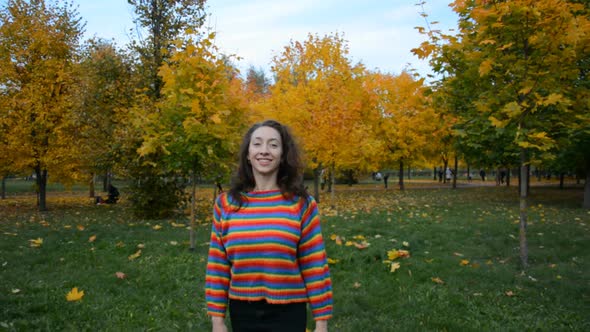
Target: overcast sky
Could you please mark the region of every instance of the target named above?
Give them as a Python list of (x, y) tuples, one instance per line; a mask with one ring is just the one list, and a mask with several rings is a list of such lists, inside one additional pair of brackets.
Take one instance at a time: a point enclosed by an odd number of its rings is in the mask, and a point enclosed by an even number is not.
[[(207, 26), (217, 32), (216, 44), (226, 53), (232, 53), (241, 57), (238, 67), (243, 71), (251, 65), (268, 71), (272, 57), (280, 53), (291, 41), (304, 41), (309, 33), (321, 36), (332, 33), (340, 33), (348, 43), (350, 59), (355, 63), (361, 62), (368, 68), (396, 74), (408, 66), (424, 74), (429, 70), (427, 64), (418, 60), (410, 51), (425, 39), (413, 27), (426, 25), (424, 19), (420, 14), (421, 8), (415, 5), (417, 0), (209, 0), (206, 5), (209, 17)], [(74, 0), (79, 6), (80, 15), (87, 22), (85, 37), (95, 36), (109, 39), (114, 38), (121, 47), (128, 43), (130, 32), (134, 28), (133, 19), (133, 11), (126, 0)], [(429, 21), (440, 21), (439, 28), (446, 31), (457, 26), (457, 17), (448, 6), (449, 0), (430, 0), (424, 7), (429, 16)]]

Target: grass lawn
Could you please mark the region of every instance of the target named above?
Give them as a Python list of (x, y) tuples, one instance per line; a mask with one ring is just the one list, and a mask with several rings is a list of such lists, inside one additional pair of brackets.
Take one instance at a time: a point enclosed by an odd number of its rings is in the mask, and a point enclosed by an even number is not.
[[(386, 191), (373, 189), (340, 191), (332, 202), (327, 194), (320, 205), (323, 232), (331, 265), (335, 304), (334, 318), (329, 322), (331, 331), (450, 331), (499, 330), (590, 331), (590, 211), (579, 208), (583, 192), (577, 189), (533, 188), (528, 228), (529, 268), (524, 272), (519, 265), (518, 230), (518, 205), (516, 188), (492, 187), (477, 188), (392, 190)], [(152, 221), (137, 220), (131, 215), (126, 201), (114, 206), (94, 206), (86, 196), (70, 194), (48, 196), (49, 213), (35, 212), (33, 197), (12, 196), (0, 202), (0, 330), (21, 330), (200, 331), (211, 330), (204, 303), (204, 276), (210, 226), (206, 219), (197, 229), (197, 246), (194, 252), (189, 251), (186, 217)], [(80, 301), (68, 302), (65, 296), (74, 286), (85, 293)], [(388, 252), (394, 249), (409, 251), (410, 256), (389, 261)], [(211, 200), (212, 192), (202, 190), (203, 199)], [(43, 241), (37, 248), (31, 240), (39, 238)], [(399, 268), (392, 272), (392, 263), (399, 263)], [(116, 272), (125, 273), (123, 280), (117, 277)]]

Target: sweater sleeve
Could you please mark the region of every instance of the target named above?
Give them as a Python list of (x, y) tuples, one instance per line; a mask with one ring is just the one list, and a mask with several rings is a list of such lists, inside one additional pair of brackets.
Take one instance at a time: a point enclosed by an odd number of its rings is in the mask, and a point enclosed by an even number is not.
[(208, 256), (208, 260), (206, 270), (205, 287), (205, 291), (207, 306), (207, 311), (208, 315), (213, 316), (225, 317), (228, 299), (228, 291), (230, 279), (230, 266), (222, 239), (221, 215), (222, 207), (222, 195), (220, 195), (215, 202), (213, 213), (213, 219)]
[(304, 281), (312, 313), (314, 320), (326, 320), (332, 317), (333, 300), (332, 297), (332, 286), (329, 271), (324, 243), (321, 232), (320, 221), (317, 203), (314, 199), (310, 197), (303, 207), (301, 226), (301, 238), (298, 249), (298, 258), (299, 264)]

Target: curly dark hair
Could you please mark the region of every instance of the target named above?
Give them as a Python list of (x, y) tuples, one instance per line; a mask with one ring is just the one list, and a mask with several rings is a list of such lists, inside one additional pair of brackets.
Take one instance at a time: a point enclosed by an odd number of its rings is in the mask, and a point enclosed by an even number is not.
[(282, 143), (282, 154), (277, 177), (277, 183), (284, 197), (292, 197), (296, 195), (306, 199), (310, 197), (303, 184), (303, 165), (299, 148), (289, 128), (274, 120), (265, 120), (265, 121), (254, 124), (247, 132), (243, 138), (239, 152), (239, 163), (237, 171), (233, 179), (231, 188), (228, 193), (234, 201), (238, 202), (240, 208), (244, 205), (245, 199), (243, 192), (249, 191), (254, 189), (256, 184), (251, 165), (247, 159), (251, 138), (254, 131), (261, 127), (269, 127), (278, 131), (280, 135)]

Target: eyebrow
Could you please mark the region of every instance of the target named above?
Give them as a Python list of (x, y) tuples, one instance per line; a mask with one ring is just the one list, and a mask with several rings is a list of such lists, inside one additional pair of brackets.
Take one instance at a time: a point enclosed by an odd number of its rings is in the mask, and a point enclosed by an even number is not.
[[(280, 139), (278, 138), (272, 138), (268, 139), (268, 141), (280, 141)], [(261, 137), (252, 137), (252, 140), (263, 140), (263, 138)]]

